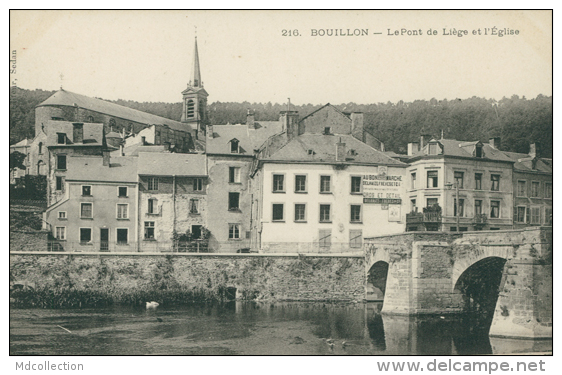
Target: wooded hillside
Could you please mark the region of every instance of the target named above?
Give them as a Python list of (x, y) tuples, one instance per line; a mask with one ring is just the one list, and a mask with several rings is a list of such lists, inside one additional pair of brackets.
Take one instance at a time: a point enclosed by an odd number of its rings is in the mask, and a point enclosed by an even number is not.
[[(421, 133), (430, 134), (439, 138), (443, 130), (445, 138), (470, 141), (475, 140), (487, 141), (491, 137), (501, 136), (503, 150), (527, 153), (530, 142), (541, 142), (543, 157), (552, 157), (553, 128), (552, 117), (552, 97), (540, 95), (533, 99), (521, 98), (515, 95), (510, 98), (504, 98), (498, 101), (475, 97), (467, 99), (443, 100), (419, 100), (409, 103), (401, 101), (397, 103), (358, 104), (354, 103), (334, 105), (344, 112), (360, 111), (365, 113), (365, 126), (372, 134), (385, 143), (386, 149), (405, 154), (408, 142), (418, 140)], [(10, 96), (10, 144), (34, 136), (34, 107), (52, 95), (54, 91), (15, 89)], [(245, 123), (247, 110), (252, 109), (256, 114), (256, 120), (270, 121), (279, 119), (279, 112), (287, 109), (286, 105), (269, 103), (229, 102), (213, 102), (208, 105), (208, 114), (212, 124), (219, 125), (230, 123)], [(118, 100), (112, 102), (125, 106), (179, 121), (182, 107), (182, 103), (140, 102), (124, 100)], [(310, 104), (298, 106), (291, 104), (291, 110), (298, 110), (301, 118), (325, 104), (315, 105)]]

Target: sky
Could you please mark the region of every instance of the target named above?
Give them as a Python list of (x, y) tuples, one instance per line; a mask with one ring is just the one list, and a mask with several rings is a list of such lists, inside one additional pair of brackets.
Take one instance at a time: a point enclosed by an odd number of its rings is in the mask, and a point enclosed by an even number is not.
[[(532, 98), (539, 94), (552, 95), (552, 24), (550, 11), (10, 11), (10, 51), (15, 51), (15, 73), (9, 76), (19, 88), (57, 90), (62, 85), (66, 90), (94, 97), (160, 102), (180, 102), (191, 71), (195, 33), (197, 33), (202, 79), (210, 101), (259, 102), (285, 103), (289, 97), (294, 104), (369, 103), (478, 97), (499, 99), (516, 95)], [(319, 36), (332, 30), (346, 33), (354, 34), (358, 29), (359, 36)], [(500, 30), (517, 31), (518, 35), (491, 35), (494, 27)], [(458, 30), (466, 30), (467, 34), (459, 35)]]

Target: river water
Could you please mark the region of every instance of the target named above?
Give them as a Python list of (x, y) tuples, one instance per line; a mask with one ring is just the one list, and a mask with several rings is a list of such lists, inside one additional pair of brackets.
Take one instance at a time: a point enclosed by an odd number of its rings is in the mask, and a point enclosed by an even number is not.
[(258, 355), (269, 354), (292, 355), (436, 355), (502, 354), (552, 351), (552, 340), (521, 340), (488, 338), (485, 326), (478, 328), (469, 317), (415, 317), (380, 315), (382, 303), (342, 304), (285, 302), (233, 302), (225, 304), (201, 304), (173, 307), (161, 306), (153, 310), (129, 307), (120, 307), (85, 309), (22, 309), (10, 308), (10, 355)]

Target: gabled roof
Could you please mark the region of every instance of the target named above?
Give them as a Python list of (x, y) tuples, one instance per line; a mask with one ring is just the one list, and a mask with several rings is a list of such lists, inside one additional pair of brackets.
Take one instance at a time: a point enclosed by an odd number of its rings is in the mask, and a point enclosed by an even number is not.
[(307, 115), (302, 118), (299, 122), (301, 122), (319, 112), (323, 110), (328, 107), (332, 108), (333, 109), (337, 112), (343, 116), (348, 119), (350, 119), (349, 115), (341, 111), (336, 107), (332, 105), (329, 103), (328, 103), (314, 111)]
[(191, 154), (169, 153), (148, 153), (140, 152), (138, 158), (138, 175), (165, 176), (206, 176), (206, 156), (203, 154)]
[[(212, 126), (213, 132), (213, 139), (206, 137), (206, 153), (211, 154), (247, 155), (253, 155), (255, 149), (258, 149), (269, 137), (282, 131), (282, 124), (278, 121), (255, 121), (255, 129), (251, 128), (247, 125), (216, 125)], [(232, 154), (230, 148), (230, 141), (234, 139), (239, 141), (240, 154)]]
[(503, 153), (508, 157), (515, 162), (514, 167), (515, 171), (526, 172), (534, 172), (553, 173), (553, 168), (552, 159), (541, 158), (537, 158), (535, 166), (535, 169), (533, 169), (533, 158), (529, 154), (510, 152), (504, 151)]
[(340, 141), (345, 144), (347, 156), (346, 163), (353, 164), (371, 164), (403, 167), (407, 166), (406, 164), (394, 159), (356, 139), (350, 135), (337, 135), (303, 134), (293, 139), (270, 156), (265, 157), (261, 160), (268, 161), (303, 162), (314, 163), (336, 163), (336, 144)]
[[(472, 153), (472, 149), (479, 141), (470, 142), (447, 139), (433, 139), (427, 143), (437, 142), (443, 146), (443, 153), (439, 155), (447, 156), (451, 156), (471, 158), (474, 157)], [(492, 147), (489, 144), (483, 143), (483, 160), (505, 161), (508, 162), (513, 161), (506, 156), (503, 152)], [(423, 149), (416, 152), (409, 158), (415, 158), (427, 156), (435, 156), (426, 154), (427, 146)]]
[(21, 147), (29, 146), (31, 142), (31, 141), (26, 138), (19, 142), (15, 144), (11, 145), (10, 144), (10, 148), (14, 148)]
[(140, 143), (136, 143), (124, 148), (123, 153), (127, 156), (139, 156), (140, 153), (162, 153), (166, 152), (166, 146), (162, 145), (143, 145)]
[(67, 173), (66, 180), (70, 181), (115, 182), (137, 183), (137, 158), (131, 157), (111, 157), (109, 166), (103, 166), (103, 158), (100, 156), (72, 156), (67, 159)]
[(123, 106), (103, 100), (74, 93), (61, 89), (55, 93), (36, 107), (47, 106), (62, 106), (77, 107), (86, 109), (116, 117), (148, 125), (155, 124), (164, 124), (175, 130), (191, 131), (191, 127), (187, 124), (183, 124), (179, 122)]

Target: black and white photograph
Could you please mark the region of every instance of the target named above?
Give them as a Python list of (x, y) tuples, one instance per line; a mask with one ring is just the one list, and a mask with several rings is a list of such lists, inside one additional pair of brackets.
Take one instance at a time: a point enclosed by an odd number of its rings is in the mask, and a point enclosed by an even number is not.
[[(141, 374), (162, 361), (190, 364), (183, 356), (381, 356), (367, 360), (374, 372), (535, 371), (553, 373), (553, 181), (553, 10), (11, 10), (9, 26), (9, 372), (42, 371), (101, 372), (109, 365), (87, 356), (103, 356)], [(136, 357), (149, 355), (155, 360), (147, 364)]]

